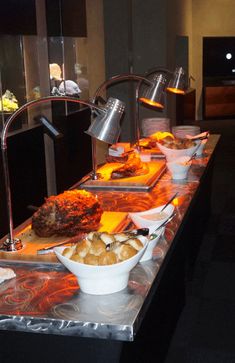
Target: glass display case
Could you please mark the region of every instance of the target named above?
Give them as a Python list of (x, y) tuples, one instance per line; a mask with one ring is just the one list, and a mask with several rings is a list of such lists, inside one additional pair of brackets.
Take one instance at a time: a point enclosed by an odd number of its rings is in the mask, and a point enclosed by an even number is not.
[[(22, 37), (19, 35), (0, 35), (0, 101), (1, 123), (1, 129), (4, 123), (10, 114), (19, 108), (20, 105), (26, 102), (26, 90), (24, 72), (23, 56), (22, 47)], [(12, 126), (15, 128), (21, 127), (22, 123), (22, 117)]]
[[(21, 18), (16, 18), (15, 28), (6, 28), (7, 34), (0, 25), (0, 96), (1, 128), (9, 115), (26, 102), (42, 97), (52, 95), (66, 95), (88, 99), (89, 95), (88, 67), (86, 17), (86, 6), (85, 1), (72, 1), (55, 0), (45, 1), (44, 6), (40, 2), (32, 1), (24, 3), (25, 11), (29, 8), (35, 25), (27, 29), (27, 24), (21, 25), (27, 20), (22, 18), (22, 11), (20, 12)], [(34, 125), (34, 115), (40, 111), (47, 112), (47, 116), (51, 118), (51, 110), (44, 106), (32, 111), (25, 112), (23, 116), (13, 124), (10, 128), (20, 128), (25, 125)], [(17, 1), (10, 0), (11, 5), (4, 5), (4, 13), (6, 17), (12, 5), (17, 11)], [(82, 21), (77, 21), (77, 11), (83, 17)], [(65, 107), (65, 113), (69, 112), (69, 108)], [(76, 105), (75, 110), (80, 109)]]
[[(95, 24), (100, 30), (103, 26), (98, 13), (102, 11), (100, 3), (87, 4), (85, 0), (46, 0), (42, 1), (30, 0), (10, 0), (2, 6), (0, 14), (0, 132), (9, 116), (17, 109), (29, 101), (54, 94), (66, 94), (86, 100), (92, 95), (98, 84), (104, 79), (102, 46), (103, 38), (101, 33), (93, 29)], [(58, 102), (45, 103), (28, 108), (18, 116), (10, 126), (8, 142), (8, 153), (11, 178), (13, 195), (12, 197), (14, 225), (18, 225), (29, 216), (28, 205), (39, 206), (46, 196), (58, 193), (69, 188), (82, 177), (91, 170), (91, 138), (83, 132), (90, 126), (90, 109), (83, 108), (78, 104), (68, 104), (62, 101)], [(34, 118), (42, 114), (60, 130), (64, 137), (57, 140), (52, 140), (37, 123)], [(0, 217), (0, 233), (6, 233), (5, 206), (1, 202)], [(93, 28), (88, 38), (87, 31), (87, 21), (86, 14), (92, 18), (91, 24)], [(5, 200), (3, 187), (0, 191), (1, 200)], [(0, 185), (4, 187), (3, 173), (1, 173)], [(3, 163), (0, 159), (0, 171)], [(11, 15), (14, 8), (14, 17)], [(22, 200), (18, 201), (21, 194)]]

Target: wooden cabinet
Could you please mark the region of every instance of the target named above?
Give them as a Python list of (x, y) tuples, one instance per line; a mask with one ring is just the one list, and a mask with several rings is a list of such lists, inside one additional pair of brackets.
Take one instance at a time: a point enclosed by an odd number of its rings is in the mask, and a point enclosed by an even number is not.
[(203, 115), (205, 119), (216, 118), (226, 118), (235, 116), (235, 85), (225, 86), (220, 85), (216, 86), (204, 86), (203, 93)]

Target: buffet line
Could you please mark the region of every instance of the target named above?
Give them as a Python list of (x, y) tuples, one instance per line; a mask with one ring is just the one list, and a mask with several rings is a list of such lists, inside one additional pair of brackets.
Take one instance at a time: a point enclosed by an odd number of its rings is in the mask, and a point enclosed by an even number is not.
[(142, 149), (132, 150), (129, 144), (118, 143), (110, 146), (105, 163), (98, 170), (102, 177), (97, 180), (88, 179), (85, 183), (79, 183), (60, 195), (48, 197), (30, 219), (15, 229), (15, 236), (22, 241), (23, 248), (12, 252), (0, 251), (1, 264), (0, 305), (0, 329), (100, 338), (128, 341), (133, 340), (145, 312), (146, 301), (158, 278), (158, 274), (193, 198), (200, 185), (200, 181), (218, 143), (219, 135), (202, 134), (180, 138), (170, 133), (158, 133), (142, 140)]

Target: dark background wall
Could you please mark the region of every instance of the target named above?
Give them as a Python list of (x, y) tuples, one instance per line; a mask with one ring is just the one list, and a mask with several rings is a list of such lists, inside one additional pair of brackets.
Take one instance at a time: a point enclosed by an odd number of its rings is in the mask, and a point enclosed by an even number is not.
[[(150, 0), (146, 1), (136, 0), (121, 0), (117, 2), (111, 2), (108, 0), (104, 0), (104, 18), (106, 77), (108, 78), (116, 74), (127, 73), (143, 74), (148, 70), (156, 66), (167, 67), (167, 50), (166, 46), (167, 34), (166, 20), (167, 14), (167, 6), (166, 2), (159, 0)], [(109, 94), (120, 98), (126, 102), (126, 115), (123, 122), (125, 125), (122, 132), (122, 139), (127, 140), (133, 138), (134, 98), (137, 82), (126, 82), (116, 86), (110, 87)], [(166, 111), (159, 111), (140, 106), (140, 119), (146, 117), (164, 117)]]

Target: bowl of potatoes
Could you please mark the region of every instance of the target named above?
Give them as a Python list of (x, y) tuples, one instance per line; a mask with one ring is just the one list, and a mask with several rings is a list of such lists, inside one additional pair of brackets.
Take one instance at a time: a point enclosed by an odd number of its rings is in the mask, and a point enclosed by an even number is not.
[(78, 283), (82, 292), (94, 295), (101, 295), (115, 293), (127, 287), (129, 278), (130, 271), (135, 267), (143, 255), (147, 247), (148, 241), (147, 237), (124, 232), (112, 234), (104, 232), (90, 232), (84, 239), (69, 247), (55, 247), (54, 252), (61, 263), (72, 273), (77, 277)]

